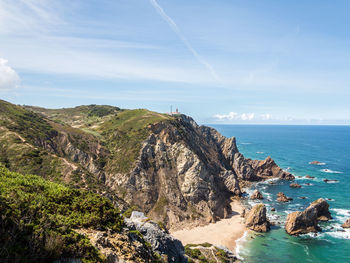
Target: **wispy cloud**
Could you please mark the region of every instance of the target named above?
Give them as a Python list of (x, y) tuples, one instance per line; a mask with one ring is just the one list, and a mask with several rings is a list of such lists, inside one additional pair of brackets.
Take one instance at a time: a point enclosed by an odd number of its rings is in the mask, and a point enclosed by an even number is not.
[(17, 74), (11, 67), (7, 65), (8, 61), (2, 58), (0, 58), (0, 91), (3, 90), (8, 90), (12, 89), (17, 88), (20, 82), (19, 76)]
[(160, 15), (168, 24), (186, 46), (189, 50), (199, 62), (207, 68), (207, 69), (211, 74), (215, 80), (220, 81), (220, 79), (218, 75), (214, 69), (206, 60), (202, 58), (199, 54), (192, 46), (187, 39), (183, 34), (173, 19), (165, 13), (164, 9), (158, 4), (156, 0), (150, 0), (151, 3)]
[(227, 114), (218, 114), (214, 115), (214, 117), (215, 119), (223, 121), (226, 120), (232, 121), (233, 120), (250, 121), (254, 119), (255, 118), (255, 114), (253, 113), (245, 113), (239, 114), (235, 112), (230, 112)]

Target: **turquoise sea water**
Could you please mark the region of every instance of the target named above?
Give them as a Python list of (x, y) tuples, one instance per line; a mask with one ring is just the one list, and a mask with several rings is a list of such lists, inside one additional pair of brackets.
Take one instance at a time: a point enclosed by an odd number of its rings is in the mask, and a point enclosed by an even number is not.
[[(293, 189), (289, 187), (290, 182), (279, 182), (275, 185), (271, 185), (265, 182), (256, 185), (247, 192), (251, 193), (254, 189), (259, 189), (265, 197), (263, 201), (267, 206), (270, 219), (277, 224), (267, 234), (250, 234), (245, 236), (244, 240), (239, 247), (239, 256), (249, 263), (280, 262), (350, 262), (350, 230), (343, 231), (341, 225), (350, 215), (350, 126), (302, 126), (254, 125), (210, 125), (227, 137), (236, 136), (238, 148), (247, 158), (263, 159), (270, 155), (283, 169), (287, 169), (297, 177), (295, 181), (302, 185), (302, 189)], [(312, 234), (295, 237), (287, 235), (284, 230), (284, 224), (287, 214), (291, 212), (305, 209), (310, 203), (320, 197), (327, 198), (333, 218), (330, 222), (320, 224), (323, 231), (316, 236)], [(293, 198), (292, 202), (284, 204), (276, 202), (276, 194), (281, 191)], [(311, 165), (310, 162), (315, 160), (320, 161), (324, 165)], [(339, 181), (336, 183), (324, 183), (325, 178)], [(315, 179), (304, 179), (305, 175), (315, 176)], [(246, 200), (246, 205), (253, 205), (254, 201)], [(272, 207), (276, 208), (276, 212), (269, 211)], [(308, 197), (305, 200), (298, 198), (302, 196)]]

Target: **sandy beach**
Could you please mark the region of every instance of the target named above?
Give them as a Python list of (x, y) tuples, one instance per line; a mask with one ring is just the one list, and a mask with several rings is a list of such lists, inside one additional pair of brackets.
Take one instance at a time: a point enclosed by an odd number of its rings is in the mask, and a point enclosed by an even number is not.
[(232, 251), (235, 251), (236, 245), (236, 240), (242, 237), (247, 228), (243, 225), (243, 220), (240, 216), (243, 210), (243, 206), (241, 205), (239, 201), (233, 201), (231, 205), (233, 213), (231, 217), (226, 219), (223, 219), (215, 223), (212, 223), (205, 226), (195, 227), (191, 229), (185, 229), (177, 231), (171, 232), (172, 235), (181, 241), (184, 245), (192, 243), (193, 244), (198, 244), (206, 242), (216, 245), (222, 245), (226, 247)]

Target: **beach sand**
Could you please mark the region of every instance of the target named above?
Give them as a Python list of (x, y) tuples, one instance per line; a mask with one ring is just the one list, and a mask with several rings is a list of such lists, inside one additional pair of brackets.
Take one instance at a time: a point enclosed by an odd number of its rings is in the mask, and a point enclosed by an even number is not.
[(222, 245), (234, 252), (236, 247), (236, 240), (242, 237), (245, 231), (247, 230), (240, 215), (243, 211), (243, 207), (239, 201), (233, 201), (231, 205), (233, 213), (230, 218), (220, 220), (220, 221), (203, 226), (196, 227), (189, 229), (184, 229), (177, 231), (171, 232), (172, 235), (183, 243), (183, 245), (190, 244), (198, 244), (207, 242), (216, 245)]

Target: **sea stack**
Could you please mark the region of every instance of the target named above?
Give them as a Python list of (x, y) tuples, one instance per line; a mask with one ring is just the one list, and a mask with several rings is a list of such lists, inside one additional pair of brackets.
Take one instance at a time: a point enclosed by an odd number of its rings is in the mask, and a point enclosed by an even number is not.
[(254, 200), (255, 199), (259, 199), (260, 200), (264, 199), (260, 191), (256, 190), (255, 190), (251, 196), (251, 197), (249, 198)]
[(270, 223), (267, 218), (266, 213), (266, 206), (263, 204), (257, 204), (246, 214), (245, 221), (245, 225), (250, 229), (257, 232), (266, 232), (270, 230)]

